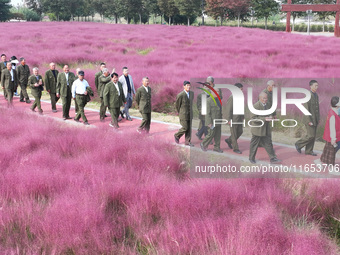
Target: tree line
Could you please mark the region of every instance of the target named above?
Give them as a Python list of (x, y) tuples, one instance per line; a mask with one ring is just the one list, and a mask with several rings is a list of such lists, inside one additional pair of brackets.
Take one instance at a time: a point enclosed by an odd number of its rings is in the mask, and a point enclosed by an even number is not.
[[(264, 19), (266, 28), (268, 18), (280, 12), (280, 3), (276, 0), (51, 0), (25, 0), (25, 3), (31, 12), (27, 12), (32, 18), (32, 10), (41, 19), (42, 15), (48, 15), (49, 19), (55, 21), (86, 20), (91, 20), (97, 12), (100, 16), (102, 21), (106, 18), (118, 23), (120, 18), (124, 18), (129, 23), (149, 23), (150, 18), (161, 17), (161, 23), (166, 22), (169, 24), (190, 24), (200, 17), (199, 23), (204, 25), (204, 15), (208, 15), (222, 24), (224, 20), (238, 20), (238, 26), (243, 21), (250, 19)], [(335, 4), (337, 0), (292, 0), (293, 4)], [(0, 16), (2, 21), (10, 19), (8, 15), (3, 15), (11, 0), (0, 0)], [(335, 13), (319, 13), (319, 18), (323, 20)], [(293, 24), (296, 17), (307, 15), (304, 13), (292, 12)], [(285, 3), (288, 1), (284, 0), (281, 3)]]

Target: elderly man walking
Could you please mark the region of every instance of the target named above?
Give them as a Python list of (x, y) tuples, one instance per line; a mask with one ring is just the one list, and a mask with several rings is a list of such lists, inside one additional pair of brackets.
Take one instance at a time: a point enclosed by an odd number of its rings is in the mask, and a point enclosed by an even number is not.
[(4, 91), (6, 91), (8, 106), (12, 106), (14, 92), (16, 87), (17, 87), (17, 75), (16, 70), (12, 69), (12, 64), (11, 62), (7, 62), (6, 65), (6, 69), (3, 69), (1, 73), (1, 85)]
[(127, 67), (123, 67), (122, 72), (123, 70), (123, 75), (120, 76), (119, 80), (122, 85), (125, 98), (127, 103), (126, 103), (124, 108), (123, 111), (120, 112), (122, 118), (124, 118), (124, 114), (126, 115), (126, 119), (130, 121), (132, 121), (132, 119), (129, 114), (129, 109), (131, 108), (133, 99), (133, 95), (137, 94), (136, 93), (134, 86), (134, 84), (131, 76)]
[[(271, 123), (268, 123), (273, 120), (273, 116), (266, 116), (252, 115), (253, 123), (254, 123), (251, 129), (252, 136), (250, 144), (250, 149), (249, 158), (250, 162), (254, 164), (256, 163), (255, 158), (260, 142), (262, 142), (262, 144), (270, 158), (270, 163), (277, 164), (281, 163), (281, 160), (277, 159), (274, 151), (272, 142), (271, 138)], [(259, 96), (259, 101), (253, 106), (257, 110), (265, 110), (269, 109), (267, 104), (268, 98), (267, 94), (265, 92), (261, 92)]]
[(111, 114), (112, 121), (109, 125), (114, 128), (117, 129), (119, 128), (118, 121), (119, 114), (120, 110), (120, 108), (126, 101), (123, 91), (121, 83), (118, 80), (118, 75), (117, 73), (113, 73), (112, 75), (111, 73), (111, 82), (107, 83), (105, 86), (104, 92), (103, 93), (104, 105), (108, 107)]
[(57, 79), (57, 91), (56, 96), (62, 98), (63, 110), (63, 120), (70, 119), (72, 118), (69, 115), (70, 108), (71, 104), (72, 95), (71, 91), (71, 87), (76, 78), (74, 74), (75, 73), (70, 72), (69, 70), (69, 66), (65, 65), (63, 69), (64, 73), (59, 73)]
[(150, 129), (151, 121), (151, 108), (152, 110), (151, 103), (151, 89), (149, 86), (149, 78), (145, 76), (142, 80), (142, 86), (138, 88), (137, 92), (136, 93), (136, 98), (135, 98), (139, 108), (139, 110), (142, 115), (142, 122), (138, 129), (137, 130), (138, 133), (144, 132), (149, 133)]
[(35, 100), (31, 108), (32, 111), (35, 111), (36, 106), (37, 107), (40, 114), (44, 113), (41, 107), (41, 103), (40, 101), (43, 89), (44, 83), (41, 75), (39, 75), (39, 69), (36, 67), (34, 67), (33, 70), (33, 75), (30, 76), (28, 80), (28, 83), (31, 88), (31, 92), (35, 99)]
[(44, 80), (45, 82), (45, 86), (47, 91), (50, 95), (51, 102), (52, 112), (57, 112), (56, 105), (56, 104), (59, 99), (56, 95), (56, 89), (57, 79), (59, 72), (59, 71), (55, 69), (56, 64), (52, 62), (52, 63), (48, 64), (50, 69), (46, 71)]
[(20, 58), (20, 62), (21, 64), (16, 69), (18, 77), (18, 85), (19, 85), (21, 89), (20, 94), (20, 102), (24, 102), (29, 103), (31, 102), (28, 95), (27, 91), (28, 79), (30, 76), (30, 70), (28, 65), (26, 64), (25, 59), (24, 57)]
[(84, 72), (79, 70), (78, 75), (78, 79), (73, 82), (72, 89), (72, 96), (74, 100), (75, 100), (77, 104), (79, 109), (78, 109), (76, 117), (73, 119), (77, 122), (79, 122), (80, 117), (82, 118), (84, 125), (89, 125), (88, 121), (85, 115), (84, 109), (86, 104), (87, 104), (87, 93), (88, 95), (87, 89), (89, 86), (88, 82), (84, 79)]

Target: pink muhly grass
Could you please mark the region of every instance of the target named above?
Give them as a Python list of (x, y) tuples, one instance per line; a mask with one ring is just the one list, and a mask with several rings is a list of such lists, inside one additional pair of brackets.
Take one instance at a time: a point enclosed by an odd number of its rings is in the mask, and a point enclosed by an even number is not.
[[(71, 71), (75, 71), (76, 67), (83, 67), (90, 85), (94, 88), (94, 73), (98, 71), (100, 62), (106, 62), (110, 70), (114, 67), (120, 75), (122, 66), (128, 66), (137, 87), (141, 84), (142, 77), (146, 76), (150, 77), (151, 86), (160, 87), (154, 95), (155, 110), (162, 111), (169, 111), (167, 105), (174, 101), (179, 85), (185, 80), (198, 77), (206, 77), (210, 75), (221, 78), (235, 77), (242, 78), (246, 77), (259, 78), (336, 78), (339, 65), (338, 60), (340, 51), (333, 46), (337, 44), (336, 38), (313, 37), (255, 29), (224, 27), (192, 27), (176, 26), (172, 27), (155, 25), (132, 25), (134, 26), (74, 22), (52, 23), (9, 23), (3, 24), (3, 29), (9, 31), (9, 35), (0, 36), (1, 52), (6, 53), (8, 58), (13, 55), (19, 57), (24, 56), (31, 67), (38, 65), (42, 73), (46, 71), (49, 62), (53, 61), (60, 65), (59, 70), (66, 64), (72, 64)], [(8, 39), (17, 43), (15, 48), (6, 45)], [(84, 31), (84, 35), (79, 35), (79, 31)], [(165, 95), (169, 96), (164, 102)], [(87, 63), (93, 64), (91, 68)]]

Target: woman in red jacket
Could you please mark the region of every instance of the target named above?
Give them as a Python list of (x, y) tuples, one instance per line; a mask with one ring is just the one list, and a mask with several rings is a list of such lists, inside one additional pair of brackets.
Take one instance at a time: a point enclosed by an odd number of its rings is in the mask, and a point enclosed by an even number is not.
[(331, 98), (331, 109), (329, 110), (326, 122), (323, 138), (326, 142), (323, 152), (320, 159), (323, 163), (327, 164), (331, 164), (334, 165), (335, 163), (335, 157), (336, 153), (340, 148), (340, 118), (338, 114), (338, 109), (340, 108), (340, 104), (339, 97), (336, 96)]

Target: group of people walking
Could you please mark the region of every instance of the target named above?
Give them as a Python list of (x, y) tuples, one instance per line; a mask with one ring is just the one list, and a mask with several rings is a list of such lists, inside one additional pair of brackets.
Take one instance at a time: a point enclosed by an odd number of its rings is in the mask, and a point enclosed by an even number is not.
[[(37, 108), (41, 115), (43, 112), (40, 101), (42, 92), (45, 88), (50, 95), (52, 111), (57, 112), (56, 104), (61, 97), (62, 101), (62, 112), (64, 120), (70, 119), (70, 109), (72, 98), (74, 99), (76, 115), (73, 119), (79, 123), (80, 117), (85, 125), (89, 125), (84, 110), (85, 106), (94, 94), (89, 84), (85, 79), (85, 73), (78, 68), (75, 74), (70, 72), (68, 64), (63, 67), (63, 72), (57, 71), (55, 63), (50, 63), (44, 78), (39, 74), (39, 69), (34, 66), (32, 76), (29, 67), (26, 63), (25, 58), (20, 58), (19, 62), (14, 55), (8, 62), (5, 54), (1, 54), (0, 79), (4, 95), (10, 107), (18, 86), (20, 86), (20, 102), (31, 103), (27, 91), (29, 85), (35, 100), (31, 107), (32, 112)], [(134, 96), (143, 120), (137, 131), (149, 133), (151, 121), (151, 90), (148, 77), (142, 78), (142, 85), (136, 90), (131, 76), (127, 67), (123, 67), (121, 77), (114, 70), (110, 73), (105, 63), (101, 63), (99, 72), (95, 73), (95, 86), (101, 101), (99, 117), (101, 121), (105, 121), (107, 108), (111, 115), (111, 121), (109, 125), (116, 129), (120, 128), (118, 123), (124, 118), (128, 121), (132, 121), (129, 111), (132, 105)], [(199, 112), (199, 127), (196, 135), (201, 142), (200, 146), (203, 151), (207, 151), (209, 145), (214, 144), (214, 151), (223, 153), (220, 147), (222, 124), (216, 124), (214, 120), (221, 120), (223, 115), (220, 99), (223, 99), (221, 89), (211, 98), (212, 93), (201, 92), (197, 98), (197, 108)], [(271, 115), (265, 116), (252, 115), (251, 119), (262, 123), (250, 126), (252, 137), (250, 142), (249, 161), (254, 164), (257, 151), (259, 147), (264, 147), (269, 157), (271, 163), (276, 164), (281, 163), (274, 151), (272, 140), (272, 127), (270, 122), (276, 118), (276, 110)], [(313, 151), (318, 125), (320, 121), (319, 100), (316, 92), (319, 86), (317, 80), (311, 80), (309, 84), (310, 88), (311, 98), (305, 105), (306, 109), (312, 114), (304, 117), (304, 122), (307, 134), (295, 143), (295, 148), (299, 154), (304, 147), (306, 155), (316, 156), (317, 154)], [(334, 164), (336, 152), (340, 149), (340, 102), (339, 97), (335, 96), (331, 99), (331, 108), (328, 114), (323, 138), (327, 142), (321, 156), (321, 161), (328, 164)], [(192, 147), (191, 138), (192, 127), (194, 94), (191, 90), (191, 85), (189, 81), (184, 81), (182, 91), (177, 95), (175, 107), (179, 114), (180, 123), (182, 127), (174, 135), (175, 142), (179, 143), (180, 137), (185, 136), (185, 144)], [(244, 115), (233, 115), (233, 96), (231, 95), (227, 101), (224, 114), (230, 128), (230, 135), (225, 141), (230, 149), (235, 153), (242, 154), (238, 145), (238, 140), (243, 133)], [(272, 108), (272, 90), (276, 85), (274, 80), (267, 81), (267, 86), (259, 95), (258, 100), (254, 105), (255, 110), (264, 110)], [(209, 76), (203, 85), (205, 91), (211, 91), (214, 87), (214, 78)], [(207, 95), (206, 115), (201, 115), (203, 93)], [(235, 87), (243, 90), (243, 85), (236, 82)]]
[[(4, 92), (4, 96), (8, 103), (8, 107), (12, 105), (13, 97), (19, 85), (21, 89), (20, 94), (20, 102), (31, 103), (27, 91), (29, 85), (35, 100), (30, 109), (35, 112), (36, 107), (41, 115), (43, 112), (40, 101), (43, 89), (46, 89), (50, 96), (51, 102), (52, 112), (57, 112), (56, 104), (61, 97), (62, 101), (62, 116), (64, 120), (72, 119), (70, 116), (70, 109), (72, 97), (74, 101), (76, 114), (73, 121), (80, 122), (80, 117), (85, 125), (89, 125), (84, 110), (85, 106), (91, 99), (94, 93), (85, 78), (85, 72), (78, 68), (75, 75), (72, 71), (71, 73), (68, 65), (63, 66), (63, 72), (56, 71), (56, 63), (49, 63), (49, 70), (46, 71), (44, 79), (39, 73), (39, 69), (36, 67), (32, 68), (33, 74), (31, 75), (30, 69), (24, 58), (20, 58), (20, 63), (14, 55), (8, 62), (6, 54), (2, 54), (0, 65), (0, 81)], [(119, 128), (118, 122), (122, 120), (119, 115), (129, 121), (132, 121), (129, 111), (132, 105), (134, 95), (143, 119), (142, 123), (137, 131), (149, 133), (151, 121), (151, 89), (149, 86), (149, 78), (145, 76), (142, 80), (142, 85), (136, 92), (132, 78), (127, 67), (123, 67), (120, 78), (114, 70), (110, 73), (103, 62), (100, 66), (101, 70), (95, 76), (95, 84), (101, 103), (99, 117), (102, 122), (106, 117), (106, 110), (109, 109), (111, 116), (111, 121), (109, 125), (115, 129)], [(120, 111), (121, 105), (124, 105), (124, 109)]]
[[(243, 133), (244, 115), (233, 115), (233, 96), (231, 95), (227, 101), (224, 114), (222, 111), (222, 106), (219, 99), (223, 98), (221, 90), (218, 90), (218, 94), (210, 93), (214, 98), (210, 97), (205, 91), (197, 96), (197, 106), (200, 121), (198, 130), (196, 135), (201, 142), (200, 146), (203, 151), (207, 151), (209, 145), (214, 144), (213, 151), (223, 153), (220, 147), (222, 124), (213, 120), (227, 119), (230, 130), (230, 136), (225, 141), (230, 149), (237, 154), (242, 154), (238, 145), (238, 140)], [(266, 151), (272, 164), (278, 164), (282, 162), (276, 155), (273, 147), (272, 136), (272, 122), (276, 118), (276, 110), (272, 114), (265, 116), (260, 116), (253, 113), (250, 118), (254, 121), (250, 128), (252, 134), (249, 151), (249, 159), (250, 163), (255, 164), (257, 151), (259, 147), (263, 147)], [(319, 86), (317, 80), (311, 80), (309, 84), (311, 96), (310, 100), (305, 105), (306, 109), (312, 114), (304, 116), (303, 122), (306, 128), (306, 134), (294, 144), (298, 153), (302, 153), (302, 149), (305, 148), (305, 155), (318, 156), (313, 150), (317, 132), (317, 128), (320, 122), (319, 98), (316, 92)], [(339, 97), (335, 96), (331, 98), (330, 109), (327, 118), (323, 138), (326, 142), (321, 158), (321, 162), (334, 165), (336, 152), (340, 149), (340, 102)], [(174, 136), (175, 142), (178, 143), (181, 136), (185, 134), (185, 145), (194, 146), (191, 142), (192, 106), (194, 96), (190, 89), (190, 82), (184, 81), (184, 91), (177, 95), (176, 106), (182, 127)], [(254, 105), (255, 110), (264, 110), (271, 109), (273, 102), (273, 89), (276, 85), (274, 80), (267, 81), (267, 86), (259, 95), (258, 100)], [(205, 116), (201, 114), (202, 104), (201, 97), (204, 92), (207, 97), (207, 107)], [(209, 92), (214, 86), (214, 78), (210, 76), (203, 85)], [(234, 85), (241, 90), (243, 90), (243, 86), (240, 82)], [(225, 118), (222, 118), (223, 114)]]

